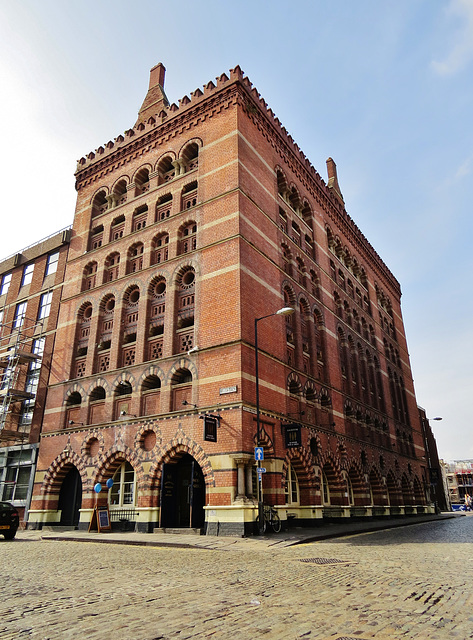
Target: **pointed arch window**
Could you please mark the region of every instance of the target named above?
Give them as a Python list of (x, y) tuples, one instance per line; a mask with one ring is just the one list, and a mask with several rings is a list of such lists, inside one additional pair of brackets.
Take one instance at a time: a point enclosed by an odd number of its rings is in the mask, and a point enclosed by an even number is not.
[(322, 470), (321, 475), (322, 503), (324, 506), (328, 506), (331, 504), (330, 489), (328, 481), (326, 474), (324, 470)]
[(291, 464), (288, 464), (285, 486), (285, 503), (288, 505), (298, 505), (300, 502), (300, 495), (299, 484), (296, 471)]

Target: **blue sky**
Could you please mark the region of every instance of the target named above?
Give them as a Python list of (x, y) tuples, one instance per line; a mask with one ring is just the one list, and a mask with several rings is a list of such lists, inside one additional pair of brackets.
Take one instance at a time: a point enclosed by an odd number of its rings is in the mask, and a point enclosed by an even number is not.
[(471, 208), (473, 160), (473, 0), (271, 0), (240, 0), (236, 3), (215, 0), (168, 2), (142, 0), (139, 4), (126, 1), (0, 0), (0, 97), (2, 201), (3, 205), (0, 256), (5, 257), (71, 223), (75, 206), (74, 173), (77, 159), (133, 126), (148, 85), (150, 67), (161, 61), (166, 67), (166, 91), (171, 103), (239, 64), (321, 175), (326, 178), (325, 161), (330, 155), (335, 160), (347, 210), (401, 283), (403, 310), (417, 399), (430, 417), (442, 416), (444, 421), (432, 423), (441, 457), (449, 460), (473, 458), (473, 415), (468, 404), (473, 388), (472, 359), (472, 221)]

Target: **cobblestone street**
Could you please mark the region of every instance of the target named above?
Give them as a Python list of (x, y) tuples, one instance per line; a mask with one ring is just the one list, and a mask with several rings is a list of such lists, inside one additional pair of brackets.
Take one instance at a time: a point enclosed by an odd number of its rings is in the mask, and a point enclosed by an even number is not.
[(335, 540), (287, 547), (272, 546), (255, 539), (239, 540), (217, 549), (192, 549), (130, 546), (40, 539), (40, 533), (20, 532), (13, 542), (0, 540), (0, 555), (2, 570), (2, 599), (0, 605), (0, 636), (2, 640), (22, 638), (47, 640), (88, 639), (146, 640), (195, 638), (242, 639), (264, 636), (271, 639), (324, 638), (349, 640), (410, 638), (436, 640), (473, 638), (473, 517), (464, 517), (453, 520), (429, 523)]

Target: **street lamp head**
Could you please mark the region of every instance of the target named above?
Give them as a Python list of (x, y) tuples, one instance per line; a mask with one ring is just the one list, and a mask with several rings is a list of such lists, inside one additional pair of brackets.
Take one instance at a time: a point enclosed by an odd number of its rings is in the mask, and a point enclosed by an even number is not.
[(291, 307), (286, 307), (279, 309), (276, 313), (276, 315), (284, 315), (282, 316), (292, 315), (295, 311), (295, 309)]
[(440, 417), (435, 417), (430, 420), (436, 421), (440, 421), (444, 418)]

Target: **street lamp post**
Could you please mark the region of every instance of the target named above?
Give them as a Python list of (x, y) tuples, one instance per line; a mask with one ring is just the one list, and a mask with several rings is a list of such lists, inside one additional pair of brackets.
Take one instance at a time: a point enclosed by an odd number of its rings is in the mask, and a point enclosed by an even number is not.
[[(255, 349), (255, 370), (256, 392), (256, 411), (257, 433), (257, 446), (260, 446), (261, 437), (260, 416), (259, 383), (259, 368), (258, 345), (258, 322), (267, 318), (277, 315), (281, 315), (286, 316), (294, 313), (294, 309), (291, 307), (284, 307), (275, 312), (255, 319), (254, 324), (254, 329), (255, 337), (254, 341)], [(257, 466), (258, 498), (258, 509), (259, 533), (262, 534), (264, 530), (264, 517), (263, 494), (263, 487), (261, 467), (261, 459), (257, 459)]]

